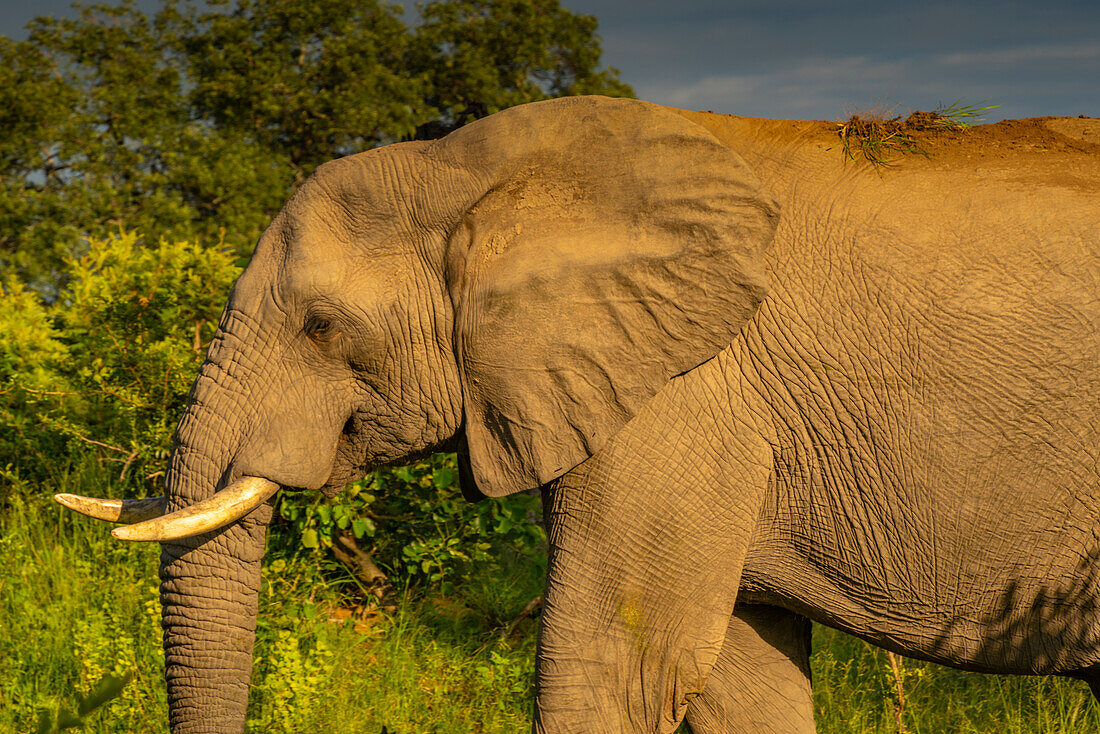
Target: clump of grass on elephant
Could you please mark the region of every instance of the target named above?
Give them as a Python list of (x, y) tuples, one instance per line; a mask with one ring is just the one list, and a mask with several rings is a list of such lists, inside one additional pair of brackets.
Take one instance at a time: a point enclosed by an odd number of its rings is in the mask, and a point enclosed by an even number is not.
[(932, 111), (914, 111), (904, 118), (880, 109), (850, 115), (844, 122), (838, 123), (836, 133), (840, 140), (845, 161), (865, 160), (875, 167), (888, 167), (894, 164), (894, 157), (908, 154), (928, 156), (926, 136), (952, 131), (964, 131), (982, 120), (982, 114), (995, 108), (999, 105), (964, 104), (960, 99), (950, 104), (943, 105)]

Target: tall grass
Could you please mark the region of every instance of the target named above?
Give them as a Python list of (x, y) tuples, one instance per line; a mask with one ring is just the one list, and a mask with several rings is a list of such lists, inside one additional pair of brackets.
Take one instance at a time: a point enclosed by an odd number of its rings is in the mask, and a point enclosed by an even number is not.
[(22, 499), (15, 495), (0, 521), (0, 732), (34, 732), (40, 709), (75, 708), (73, 694), (89, 692), (106, 675), (135, 674), (120, 696), (93, 715), (83, 732), (166, 732), (163, 713), (166, 703), (162, 684), (157, 576), (158, 547), (115, 543), (101, 528), (39, 498)]
[[(514, 563), (492, 577), (478, 576), (451, 595), (423, 596), (406, 591), (395, 612), (350, 614), (329, 581), (338, 571), (308, 559), (277, 559), (265, 573), (249, 719), (251, 732), (378, 734), (382, 729), (399, 734), (508, 734), (529, 731), (535, 623), (526, 619), (509, 632), (509, 623), (540, 589), (542, 569)], [(102, 525), (54, 507), (40, 491), (34, 496), (14, 499), (0, 517), (0, 732), (35, 732), (40, 709), (74, 708), (74, 694), (87, 692), (106, 675), (134, 675), (120, 696), (89, 716), (82, 732), (166, 732), (156, 581), (158, 546), (115, 542)], [(907, 660), (905, 667), (905, 727), (913, 734), (1005, 732), (1009, 734), (1071, 734), (1100, 731), (1100, 710), (1083, 684), (1055, 678), (983, 676)], [(883, 652), (834, 631), (816, 628), (813, 665), (816, 714), (821, 734), (895, 733), (892, 672)], [(92, 481), (75, 476), (61, 479), (61, 490), (89, 493)]]
[[(508, 563), (496, 578), (476, 576), (459, 593), (423, 598), (405, 590), (395, 613), (349, 614), (331, 582), (335, 571), (316, 561), (276, 559), (279, 574), (265, 569), (249, 715), (249, 731), (294, 734), (310, 731), (357, 734), (430, 732), (504, 734), (529, 729), (536, 622), (525, 619), (509, 630), (510, 622), (541, 589), (543, 567)], [(0, 733), (34, 732), (42, 710), (76, 709), (75, 695), (88, 692), (107, 675), (134, 675), (119, 697), (89, 715), (81, 732), (167, 732), (157, 592), (158, 545), (115, 542), (104, 524), (75, 515), (51, 503), (45, 491), (26, 497), (27, 487), (11, 496), (9, 507), (0, 514)], [(96, 480), (63, 477), (55, 491), (107, 492)]]
[[(920, 661), (906, 660), (903, 667), (906, 701), (903, 724), (909, 734), (1081, 734), (1100, 731), (1100, 709), (1085, 683), (1051, 676), (1003, 676), (968, 673)], [(898, 731), (894, 716), (895, 680), (885, 652), (832, 629), (815, 626), (812, 666), (815, 713), (820, 734), (893, 734)]]

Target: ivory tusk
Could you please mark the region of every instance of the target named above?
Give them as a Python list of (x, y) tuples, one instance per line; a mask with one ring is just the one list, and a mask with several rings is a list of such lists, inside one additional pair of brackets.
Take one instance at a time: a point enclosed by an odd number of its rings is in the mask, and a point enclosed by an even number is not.
[(167, 502), (165, 497), (157, 497), (141, 499), (100, 499), (66, 493), (54, 494), (54, 500), (69, 509), (84, 515), (101, 520), (126, 524), (138, 523), (158, 517), (164, 514)]
[(278, 490), (280, 485), (260, 477), (243, 477), (206, 499), (172, 513), (167, 514), (132, 525), (116, 528), (111, 532), (116, 538), (134, 541), (170, 541), (191, 537), (222, 528), (242, 518), (262, 504)]

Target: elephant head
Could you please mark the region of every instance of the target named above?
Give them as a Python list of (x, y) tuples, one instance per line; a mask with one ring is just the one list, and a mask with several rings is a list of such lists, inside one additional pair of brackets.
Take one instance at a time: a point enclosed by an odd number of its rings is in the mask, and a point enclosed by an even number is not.
[(674, 113), (639, 101), (588, 97), (548, 101), (514, 108), (471, 124), (438, 141), (397, 144), (326, 163), (296, 192), (260, 238), (254, 256), (234, 287), (176, 433), (162, 500), (136, 505), (68, 497), (64, 501), (100, 518), (139, 523), (116, 529), (121, 538), (162, 541), (161, 588), (167, 680), (173, 733), (241, 731), (245, 712), (264, 538), (272, 493), (280, 487), (334, 492), (377, 465), (401, 462), (447, 446), (460, 449), (463, 487), (492, 497), (540, 486), (591, 457), (667, 380), (709, 359), (731, 341), (766, 294), (762, 255), (776, 228), (776, 207), (741, 160), (704, 130)]

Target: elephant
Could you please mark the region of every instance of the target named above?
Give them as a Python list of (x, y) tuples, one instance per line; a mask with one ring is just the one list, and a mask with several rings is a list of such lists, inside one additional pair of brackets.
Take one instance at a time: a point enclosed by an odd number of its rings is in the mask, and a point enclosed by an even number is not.
[[(162, 498), (135, 502), (61, 496), (60, 501), (89, 515), (119, 522), (117, 538), (162, 542), (161, 593), (170, 726), (174, 734), (243, 731), (264, 546), (274, 495), (283, 488), (333, 494), (373, 468), (445, 450), (458, 452), (463, 491), (475, 499), (538, 488), (543, 498), (550, 552), (536, 663), (534, 732), (672, 733), (685, 718), (693, 732), (813, 732), (809, 627), (813, 620), (897, 653), (972, 671), (1073, 676), (1098, 689), (1100, 664), (1100, 148), (1032, 121), (939, 136), (934, 152), (886, 170), (842, 162), (830, 125), (695, 113), (628, 99), (573, 97), (517, 106), (471, 123), (438, 140), (394, 144), (322, 164), (274, 217), (233, 289), (173, 439)], [(1046, 131), (1042, 149), (1013, 136), (1021, 128)]]

